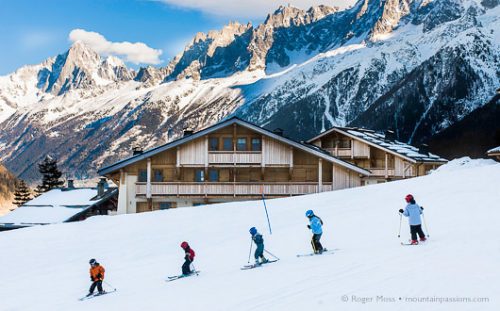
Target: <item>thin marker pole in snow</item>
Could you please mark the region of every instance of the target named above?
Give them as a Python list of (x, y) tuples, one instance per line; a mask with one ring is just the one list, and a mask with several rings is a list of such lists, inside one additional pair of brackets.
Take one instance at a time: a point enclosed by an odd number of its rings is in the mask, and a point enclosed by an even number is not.
[(251, 238), (250, 241), (250, 247), (248, 259), (247, 263), (250, 263), (250, 259), (252, 248), (253, 243), (251, 242), (253, 242)]
[(422, 212), (422, 217), (425, 229), (427, 233), (427, 237), (430, 237), (428, 229), (425, 218), (424, 214)]
[(266, 204), (263, 190), (263, 186), (261, 186), (261, 188), (262, 199), (264, 206), (265, 210), (268, 223), (270, 234), (271, 235), (272, 235), (272, 231), (270, 222), (269, 218)]
[(403, 214), (399, 213), (400, 217), (399, 229), (398, 234), (398, 238), (400, 238), (401, 229), (402, 219), (402, 215)]

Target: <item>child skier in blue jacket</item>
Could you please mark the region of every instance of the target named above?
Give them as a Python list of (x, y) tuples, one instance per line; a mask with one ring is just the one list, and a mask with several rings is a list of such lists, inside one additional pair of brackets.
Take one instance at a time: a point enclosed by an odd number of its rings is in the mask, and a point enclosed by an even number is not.
[[(249, 231), (252, 237), (253, 242), (256, 244), (256, 249), (254, 254), (255, 260), (255, 265), (259, 265), (263, 263), (267, 263), (268, 261), (264, 256), (264, 241), (262, 236), (257, 230), (255, 227), (251, 227)], [(261, 261), (259, 263), (259, 257)]]
[(427, 240), (421, 226), (421, 216), (423, 208), (416, 204), (414, 197), (409, 193), (405, 198), (407, 205), (404, 210), (400, 208), (399, 212), (404, 216), (409, 218), (409, 222), (411, 234), (411, 245), (418, 245), (417, 234), (420, 238), (420, 241), (423, 242)]
[(324, 250), (324, 249), (320, 242), (321, 237), (323, 232), (322, 229), (323, 221), (317, 216), (313, 214), (315, 213), (311, 210), (306, 211), (306, 216), (307, 218), (308, 216), (310, 224), (306, 226), (312, 231), (313, 235), (311, 241), (312, 246), (315, 254), (322, 254)]

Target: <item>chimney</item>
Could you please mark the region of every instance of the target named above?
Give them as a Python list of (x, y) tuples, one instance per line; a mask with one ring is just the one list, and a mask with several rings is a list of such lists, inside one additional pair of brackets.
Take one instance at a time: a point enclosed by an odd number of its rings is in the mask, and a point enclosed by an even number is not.
[(428, 154), (429, 152), (429, 146), (426, 144), (421, 144), (418, 149), (419, 151), (419, 153), (424, 154)]
[(193, 134), (195, 132), (191, 129), (189, 128), (185, 128), (187, 129), (184, 129), (183, 133), (183, 137), (187, 137)]
[(277, 135), (282, 136), (284, 135), (284, 130), (280, 128), (277, 128), (273, 130), (273, 133)]
[(106, 178), (100, 178), (100, 179), (97, 185), (97, 193), (98, 197), (102, 197), (104, 195), (106, 186), (107, 186)]
[(133, 156), (135, 156), (143, 153), (143, 151), (142, 147), (138, 146), (136, 146), (132, 148), (133, 154)]
[(387, 141), (394, 141), (396, 140), (396, 136), (394, 131), (389, 129), (384, 132), (386, 142)]
[(72, 189), (76, 188), (74, 186), (74, 180), (72, 179), (68, 179), (67, 182), (67, 189)]

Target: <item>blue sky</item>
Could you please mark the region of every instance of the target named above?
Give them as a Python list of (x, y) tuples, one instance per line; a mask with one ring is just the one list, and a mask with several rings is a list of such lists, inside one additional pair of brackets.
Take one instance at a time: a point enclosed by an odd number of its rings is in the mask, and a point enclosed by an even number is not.
[[(100, 34), (110, 43), (127, 41), (132, 43), (141, 42), (157, 53), (158, 61), (149, 63), (159, 66), (165, 65), (171, 57), (182, 50), (184, 45), (199, 31), (204, 32), (213, 29), (219, 29), (233, 19), (243, 23), (250, 21), (256, 23), (261, 22), (267, 14), (282, 4), (291, 3), (300, 7), (307, 7), (321, 2), (314, 0), (259, 0), (247, 1), (225, 0), (65, 0), (0, 0), (0, 43), (0, 75), (5, 75), (26, 64), (36, 64), (51, 56), (54, 56), (67, 50), (71, 43), (69, 36), (72, 30), (79, 29)], [(332, 5), (334, 1), (343, 3), (350, 0), (326, 0), (322, 2)], [(148, 65), (138, 60), (136, 65)]]

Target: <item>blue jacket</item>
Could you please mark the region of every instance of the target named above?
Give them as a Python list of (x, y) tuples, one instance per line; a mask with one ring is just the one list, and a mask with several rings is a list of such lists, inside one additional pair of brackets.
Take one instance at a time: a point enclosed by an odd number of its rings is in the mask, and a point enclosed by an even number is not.
[(323, 223), (321, 219), (315, 215), (313, 217), (309, 218), (310, 223), (310, 227), (312, 231), (313, 234), (322, 234), (322, 227)]
[(257, 244), (255, 245), (262, 245), (264, 244), (264, 240), (262, 235), (261, 234), (257, 232), (256, 234), (252, 236), (253, 241)]
[(422, 214), (422, 210), (419, 205), (415, 203), (413, 204), (409, 203), (405, 208), (403, 214), (404, 216), (409, 217), (409, 224), (412, 225), (421, 225), (421, 219), (420, 215)]

